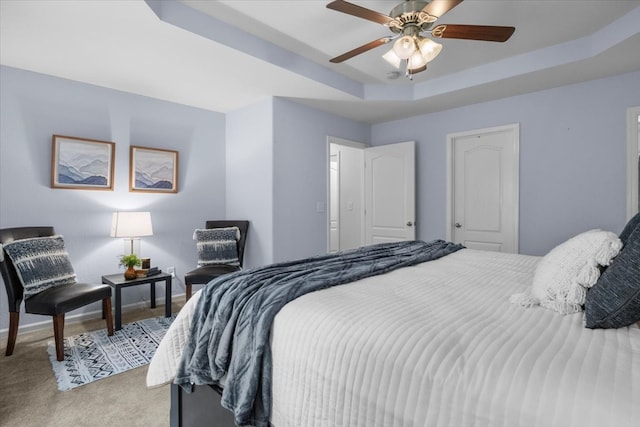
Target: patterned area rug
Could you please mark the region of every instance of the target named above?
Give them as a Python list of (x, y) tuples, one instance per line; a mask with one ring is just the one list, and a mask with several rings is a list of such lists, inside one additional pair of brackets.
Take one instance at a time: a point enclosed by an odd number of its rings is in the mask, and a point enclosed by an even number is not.
[(148, 364), (153, 356), (159, 344), (176, 316), (167, 318), (161, 317), (147, 319), (123, 325), (121, 330), (115, 331), (113, 336), (108, 337), (106, 329), (85, 333), (75, 336), (65, 338), (64, 343), (65, 359), (60, 362), (56, 360), (54, 340), (49, 341), (47, 350), (60, 391), (66, 391), (88, 383), (127, 371)]

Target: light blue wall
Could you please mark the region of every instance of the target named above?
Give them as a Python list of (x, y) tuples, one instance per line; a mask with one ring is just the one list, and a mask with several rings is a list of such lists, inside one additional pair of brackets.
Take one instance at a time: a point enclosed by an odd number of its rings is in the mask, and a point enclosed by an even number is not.
[[(368, 141), (370, 126), (324, 112), (281, 98), (270, 98), (227, 114), (227, 218), (245, 218), (251, 221), (244, 266), (251, 267), (325, 253), (327, 241), (326, 203), (327, 199), (327, 136), (331, 135), (364, 142)], [(318, 202), (326, 208), (323, 212), (317, 212)]]
[(249, 268), (267, 264), (273, 262), (273, 98), (268, 98), (262, 101), (227, 114), (227, 200), (226, 214), (228, 219), (246, 219), (250, 221), (245, 251), (244, 266)]
[[(274, 261), (283, 261), (325, 253), (327, 249), (327, 224), (328, 146), (327, 137), (332, 136), (367, 143), (370, 138), (370, 125), (357, 122), (296, 103), (286, 99), (276, 98), (274, 102), (274, 180), (273, 192), (274, 222), (273, 244), (274, 244)], [(323, 212), (317, 212), (318, 202), (323, 206)]]
[[(52, 224), (64, 236), (79, 279), (99, 283), (101, 275), (118, 271), (116, 255), (122, 252), (122, 241), (108, 237), (111, 213), (116, 210), (151, 210), (155, 234), (142, 241), (143, 254), (159, 267), (176, 266), (179, 278), (174, 281), (174, 293), (184, 292), (183, 274), (195, 265), (196, 252), (191, 233), (209, 218), (245, 218), (251, 221), (246, 261), (248, 267), (323, 253), (326, 249), (326, 212), (316, 212), (317, 202), (326, 203), (327, 135), (376, 145), (411, 140), (417, 141), (417, 187), (418, 239), (445, 238), (446, 186), (446, 134), (520, 122), (521, 146), (520, 252), (541, 255), (573, 234), (595, 227), (619, 231), (625, 223), (626, 161), (626, 108), (640, 105), (640, 73), (634, 73), (371, 126), (307, 107), (286, 99), (270, 98), (226, 115), (2, 66), (0, 79), (0, 227)], [(113, 192), (50, 189), (51, 137), (54, 133), (116, 142), (115, 188)], [(159, 195), (128, 192), (129, 144), (179, 150), (180, 154), (179, 193)], [(149, 300), (147, 289), (133, 287), (124, 291), (125, 304)], [(0, 329), (7, 329), (7, 307), (5, 291), (0, 291)], [(40, 316), (22, 316), (21, 325), (49, 320)], [(100, 309), (95, 304), (82, 312)]]
[(520, 253), (542, 255), (569, 237), (592, 228), (599, 228), (619, 232), (625, 224), (626, 200), (626, 108), (640, 105), (640, 71), (620, 76), (577, 84), (431, 114), (419, 116), (372, 126), (372, 145), (378, 145), (415, 139), (417, 143), (417, 196), (418, 238), (427, 240), (446, 237), (446, 138), (447, 134), (520, 122)]
[[(173, 281), (173, 293), (184, 293), (183, 274), (195, 266), (196, 253), (192, 235), (194, 228), (202, 227), (205, 219), (225, 216), (225, 115), (8, 67), (0, 67), (0, 227), (39, 225), (53, 225), (58, 233), (64, 236), (73, 265), (80, 280), (100, 283), (101, 275), (119, 272), (117, 256), (123, 252), (122, 240), (109, 237), (111, 214), (116, 210), (150, 210), (155, 234), (142, 240), (142, 254), (151, 258), (153, 264), (161, 267), (176, 266), (178, 278)], [(115, 191), (98, 191), (50, 189), (51, 147), (52, 133), (115, 142)], [(130, 193), (128, 189), (129, 144), (179, 150), (179, 194), (150, 194)], [(149, 300), (148, 286), (127, 288), (123, 292), (124, 305)], [(0, 293), (0, 329), (8, 328), (7, 301), (4, 289)], [(47, 317), (23, 315), (20, 324), (24, 325), (35, 322), (51, 322)], [(96, 304), (71, 314), (100, 310)], [(158, 284), (159, 295), (163, 295), (163, 288)]]

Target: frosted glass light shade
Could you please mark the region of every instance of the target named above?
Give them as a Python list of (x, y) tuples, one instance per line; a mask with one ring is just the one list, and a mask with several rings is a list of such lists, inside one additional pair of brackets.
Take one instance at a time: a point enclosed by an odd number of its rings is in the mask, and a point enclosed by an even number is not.
[(416, 51), (408, 60), (407, 69), (412, 70), (420, 68), (426, 65), (426, 61), (423, 58), (419, 51)]
[(395, 41), (393, 49), (398, 57), (402, 59), (406, 59), (410, 58), (412, 54), (416, 51), (417, 48), (413, 37), (406, 35)]
[(437, 43), (430, 39), (425, 37), (418, 42), (419, 50), (424, 60), (425, 64), (436, 58), (435, 57), (439, 54), (442, 49), (442, 44)]
[(395, 53), (394, 49), (390, 49), (387, 53), (383, 55), (383, 58), (393, 66), (399, 70), (400, 66), (402, 59)]

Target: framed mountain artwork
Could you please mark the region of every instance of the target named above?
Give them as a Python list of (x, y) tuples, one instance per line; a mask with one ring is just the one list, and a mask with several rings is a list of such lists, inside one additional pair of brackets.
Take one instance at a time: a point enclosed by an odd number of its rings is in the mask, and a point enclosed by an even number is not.
[(162, 193), (178, 193), (178, 152), (172, 150), (160, 149), (136, 146), (130, 146), (130, 192), (137, 192)]
[(112, 191), (114, 184), (114, 167), (115, 143), (106, 141), (59, 135), (52, 135), (52, 153), (51, 188), (98, 190), (105, 190)]

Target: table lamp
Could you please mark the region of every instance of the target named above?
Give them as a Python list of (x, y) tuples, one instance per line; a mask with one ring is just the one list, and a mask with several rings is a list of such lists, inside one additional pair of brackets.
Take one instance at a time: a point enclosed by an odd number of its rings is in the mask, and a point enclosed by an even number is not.
[(124, 238), (124, 254), (135, 254), (139, 256), (140, 252), (140, 237), (153, 235), (152, 225), (150, 212), (113, 212), (110, 236)]

